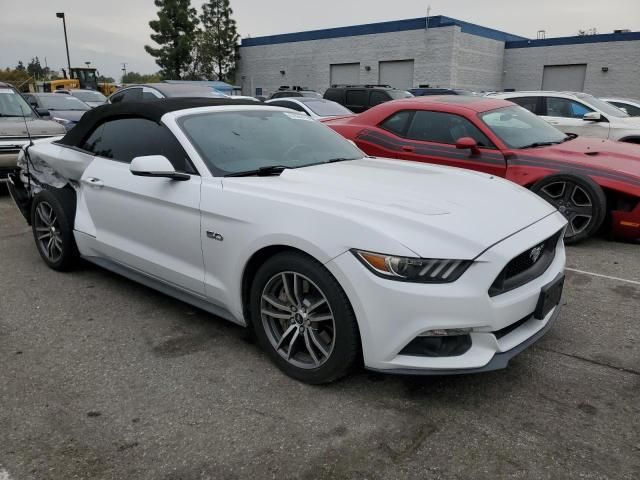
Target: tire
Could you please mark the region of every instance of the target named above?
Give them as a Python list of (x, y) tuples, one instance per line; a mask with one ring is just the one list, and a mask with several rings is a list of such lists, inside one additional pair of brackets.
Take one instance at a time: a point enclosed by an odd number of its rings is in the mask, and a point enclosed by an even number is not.
[(570, 174), (555, 174), (544, 178), (532, 186), (532, 191), (556, 207), (565, 217), (569, 223), (566, 230), (564, 240), (566, 244), (574, 244), (592, 236), (599, 230), (606, 216), (607, 210), (606, 196), (600, 187), (591, 178)]
[(310, 384), (320, 384), (332, 382), (344, 376), (351, 370), (360, 351), (360, 338), (355, 316), (346, 295), (336, 280), (319, 262), (300, 252), (284, 252), (271, 257), (258, 269), (251, 288), (250, 301), (251, 320), (258, 342), (282, 371), (294, 379)]
[(34, 198), (31, 208), (31, 224), (35, 242), (39, 253), (46, 264), (51, 268), (58, 271), (67, 271), (73, 267), (79, 256), (73, 233), (73, 228), (76, 206), (76, 192), (70, 188), (56, 189), (52, 188), (40, 191)]

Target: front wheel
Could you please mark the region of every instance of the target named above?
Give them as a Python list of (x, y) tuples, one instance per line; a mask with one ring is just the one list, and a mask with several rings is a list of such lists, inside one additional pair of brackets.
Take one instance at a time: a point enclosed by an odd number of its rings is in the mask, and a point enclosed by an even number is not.
[(553, 205), (564, 215), (568, 222), (564, 240), (568, 244), (576, 243), (590, 237), (596, 233), (601, 226), (606, 216), (606, 198), (600, 186), (588, 177), (568, 174), (554, 174), (542, 179), (532, 186), (532, 191)]
[(62, 271), (68, 270), (72, 267), (79, 255), (73, 234), (73, 225), (75, 214), (75, 208), (76, 196), (74, 191), (68, 188), (52, 189), (43, 190), (34, 197), (31, 208), (31, 222), (35, 243), (44, 262), (52, 269)]
[(355, 316), (346, 295), (334, 277), (318, 262), (302, 253), (286, 252), (277, 255), (266, 261), (256, 274), (251, 291), (251, 319), (259, 342), (280, 369), (290, 376), (305, 383), (318, 384), (331, 382), (345, 375), (352, 367), (359, 351), (359, 336)]

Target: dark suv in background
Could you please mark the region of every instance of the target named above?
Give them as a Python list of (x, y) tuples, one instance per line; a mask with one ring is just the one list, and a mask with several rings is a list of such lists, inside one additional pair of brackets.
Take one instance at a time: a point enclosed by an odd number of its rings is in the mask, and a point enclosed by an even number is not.
[(412, 97), (413, 95), (407, 91), (395, 89), (388, 85), (331, 85), (333, 86), (325, 91), (324, 98), (338, 103), (344, 106), (355, 113), (360, 113), (365, 111), (372, 107), (385, 102), (398, 99)]
[(471, 91), (459, 89), (440, 88), (422, 87), (417, 88), (413, 88), (408, 91), (415, 96), (424, 96), (447, 95), (455, 95), (478, 96), (479, 94)]

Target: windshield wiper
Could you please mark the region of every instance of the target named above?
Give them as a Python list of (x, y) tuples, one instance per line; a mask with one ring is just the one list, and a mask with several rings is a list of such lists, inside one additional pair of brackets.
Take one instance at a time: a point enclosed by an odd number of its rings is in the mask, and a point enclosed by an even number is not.
[(574, 133), (568, 133), (566, 137), (562, 140), (562, 143), (572, 140), (578, 137), (578, 135)]
[(340, 157), (336, 158), (328, 159), (326, 163), (335, 163), (339, 162), (348, 161), (358, 160), (360, 158), (347, 158)]
[(556, 145), (560, 143), (562, 143), (562, 141), (555, 141), (551, 142), (536, 142), (520, 147), (522, 149), (534, 148), (547, 146)]
[(290, 167), (279, 165), (272, 165), (258, 168), (259, 169), (248, 171), (231, 173), (224, 176), (229, 177), (236, 177), (259, 176), (278, 176), (286, 169), (290, 168)]

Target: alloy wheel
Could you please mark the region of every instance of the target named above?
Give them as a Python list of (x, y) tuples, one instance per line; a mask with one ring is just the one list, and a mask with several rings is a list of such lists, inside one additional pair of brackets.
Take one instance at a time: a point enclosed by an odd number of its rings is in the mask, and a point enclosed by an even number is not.
[(57, 217), (51, 205), (47, 201), (42, 201), (36, 206), (35, 227), (36, 240), (39, 248), (42, 253), (49, 262), (54, 263), (58, 262), (62, 256), (63, 252), (63, 243), (62, 234)]
[(314, 282), (300, 273), (287, 271), (276, 274), (267, 282), (261, 294), (260, 313), (265, 332), (269, 341), (276, 352), (290, 364), (303, 369), (318, 368), (328, 360), (333, 350), (335, 342), (335, 319), (326, 296)]
[(585, 189), (575, 183), (568, 181), (559, 181), (548, 184), (542, 187), (539, 193), (546, 200), (558, 208), (559, 212), (563, 214), (569, 223), (565, 234), (565, 238), (571, 238), (581, 233), (588, 228), (594, 217), (594, 207), (592, 199)]

